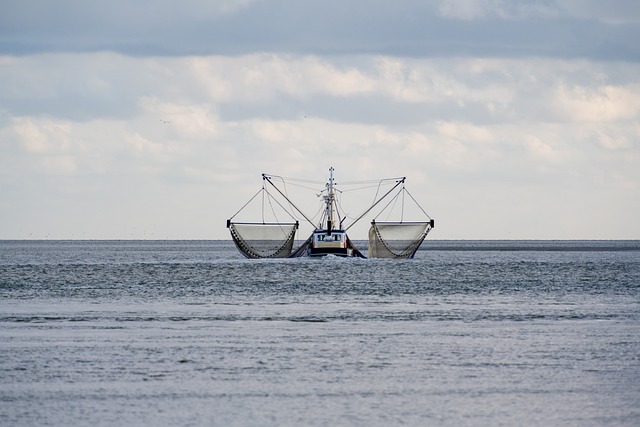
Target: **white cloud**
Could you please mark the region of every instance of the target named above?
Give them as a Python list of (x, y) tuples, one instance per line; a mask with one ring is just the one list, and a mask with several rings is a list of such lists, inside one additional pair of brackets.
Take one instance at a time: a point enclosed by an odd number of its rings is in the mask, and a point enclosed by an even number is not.
[(43, 158), (41, 163), (45, 170), (54, 175), (72, 175), (76, 173), (77, 167), (76, 162), (74, 157), (67, 155), (54, 155)]
[(12, 120), (12, 127), (19, 140), (28, 151), (34, 153), (55, 153), (68, 150), (71, 144), (69, 139), (69, 135), (71, 124), (66, 121), (61, 122), (48, 119), (41, 119), (22, 117), (17, 117)]
[(527, 136), (523, 139), (526, 146), (534, 156), (539, 158), (546, 162), (559, 163), (561, 160), (560, 154), (557, 151), (551, 144), (543, 142), (539, 137), (533, 136)]
[(218, 119), (214, 108), (208, 105), (179, 104), (174, 102), (168, 102), (155, 98), (141, 97), (139, 103), (142, 112), (146, 115), (157, 118), (157, 122), (167, 131), (179, 137), (200, 139), (207, 138), (213, 138), (218, 131)]
[(556, 108), (572, 120), (579, 121), (613, 122), (618, 121), (640, 120), (640, 84), (634, 84), (617, 86), (607, 85), (590, 86), (574, 85), (570, 87), (563, 84), (556, 89)]
[(465, 123), (440, 122), (437, 127), (439, 133), (443, 136), (447, 138), (463, 141), (474, 143), (475, 142), (483, 143), (490, 142), (496, 138), (489, 129)]
[[(30, 209), (27, 200), (40, 200), (42, 213), (54, 203), (61, 213), (68, 212), (55, 237), (68, 237), (74, 228), (74, 204), (93, 204), (88, 214), (100, 219), (109, 210), (124, 231), (126, 223), (144, 224), (140, 215), (154, 216), (154, 206), (163, 211), (155, 236), (197, 238), (226, 238), (224, 220), (258, 189), (260, 172), (323, 180), (328, 166), (335, 166), (339, 179), (354, 180), (406, 175), (411, 191), (440, 222), (436, 238), (554, 237), (552, 230), (538, 235), (534, 227), (524, 226), (517, 236), (504, 228), (509, 215), (519, 216), (519, 223), (534, 223), (535, 202), (557, 205), (565, 200), (569, 188), (576, 203), (565, 208), (561, 215), (579, 217), (588, 200), (607, 194), (614, 200), (599, 207), (598, 215), (620, 218), (606, 237), (640, 236), (638, 227), (626, 224), (624, 213), (639, 208), (634, 193), (640, 190), (639, 66), (632, 63), (609, 64), (579, 60), (443, 58), (429, 59), (376, 56), (330, 57), (261, 54), (230, 57), (130, 57), (109, 53), (1, 57), (5, 79), (0, 82), (0, 93), (9, 94), (0, 115), (0, 197), (7, 201), (0, 213), (9, 216), (8, 209)], [(491, 227), (479, 228), (464, 220), (461, 209), (494, 218)], [(34, 225), (26, 219), (19, 227), (0, 225), (0, 237), (25, 237), (12, 230), (28, 230)], [(92, 231), (98, 237), (130, 237), (107, 225)], [(186, 209), (197, 213), (197, 218), (186, 223), (181, 217)], [(584, 234), (569, 237), (590, 237), (587, 226)], [(73, 68), (73, 79), (63, 78)], [(69, 204), (59, 206), (55, 196)], [(181, 201), (168, 207), (166, 200)], [(564, 228), (554, 228), (563, 237)]]
[(253, 54), (239, 57), (200, 57), (187, 60), (195, 78), (212, 100), (219, 102), (237, 102), (260, 103), (267, 102), (282, 94), (301, 99), (306, 99), (317, 94), (326, 94), (330, 96), (344, 97), (372, 91), (374, 81), (355, 67), (340, 68), (329, 62), (314, 56), (296, 57), (267, 54)]
[[(640, 140), (640, 126), (636, 125), (627, 128), (623, 128), (616, 126), (611, 127), (607, 126), (601, 127), (596, 127), (593, 132), (597, 137), (598, 143), (604, 148), (608, 150), (630, 150), (637, 147), (638, 143)], [(635, 128), (635, 133), (632, 129)]]

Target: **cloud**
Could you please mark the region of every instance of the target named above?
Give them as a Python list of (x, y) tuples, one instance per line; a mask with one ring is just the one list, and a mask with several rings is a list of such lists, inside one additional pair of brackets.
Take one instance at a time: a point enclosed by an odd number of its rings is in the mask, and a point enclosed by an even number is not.
[(557, 7), (564, 14), (583, 20), (593, 20), (602, 22), (616, 26), (632, 24), (636, 25), (640, 23), (640, 5), (637, 1), (631, 0), (619, 0), (607, 3), (596, 0), (568, 0), (566, 1), (556, 1)]
[(529, 136), (525, 138), (524, 143), (534, 156), (546, 162), (556, 163), (561, 161), (560, 153), (549, 144), (544, 142), (539, 138), (535, 136)]
[(46, 153), (64, 151), (68, 149), (70, 145), (69, 136), (70, 124), (67, 122), (55, 122), (51, 120), (45, 120), (38, 123), (33, 119), (20, 117), (13, 120), (13, 130), (28, 152), (34, 153)]
[(609, 122), (635, 120), (640, 120), (640, 84), (634, 84), (619, 86), (606, 85), (590, 87), (575, 85), (571, 87), (562, 84), (557, 87), (556, 100), (556, 107), (573, 121), (586, 121)]
[(515, 20), (520, 21), (533, 19), (552, 20), (559, 20), (570, 18), (586, 21), (595, 21), (616, 26), (617, 25), (636, 24), (640, 23), (640, 7), (635, 0), (623, 0), (606, 3), (596, 0), (564, 0), (560, 1), (546, 0), (515, 1), (509, 0), (438, 0), (437, 5), (438, 13), (445, 18), (465, 21), (498, 19), (503, 20)]
[(30, 0), (22, 2), (5, 2), (0, 22), (0, 53), (18, 55), (40, 52), (80, 52), (113, 51), (139, 56), (158, 55), (241, 55), (259, 52), (273, 52), (299, 55), (374, 54), (405, 57), (478, 56), (486, 57), (505, 56), (515, 57), (532, 56), (579, 57), (613, 60), (623, 59), (637, 61), (640, 57), (639, 47), (633, 41), (640, 38), (640, 26), (637, 2), (625, 1), (604, 4), (596, 1), (581, 1), (449, 0), (405, 0), (393, 2), (374, 0), (365, 3), (330, 0), (321, 3), (293, 2), (289, 0), (204, 2), (193, 0), (177, 3), (169, 1), (150, 1), (97, 3), (74, 0), (57, 1)]
[[(12, 2), (0, 16), (0, 114), (0, 233), (0, 238), (89, 236), (99, 238), (227, 238), (224, 221), (258, 189), (262, 172), (324, 181), (329, 166), (335, 167), (338, 179), (347, 181), (405, 175), (410, 191), (438, 221), (435, 238), (638, 238), (640, 230), (632, 214), (640, 209), (636, 195), (640, 190), (640, 89), (635, 5), (619, 2), (607, 9), (595, 2), (430, 1), (305, 3), (280, 1), (187, 2), (175, 10), (172, 2), (119, 2), (91, 7), (86, 2)], [(607, 219), (608, 227), (594, 230), (592, 224)], [(554, 215), (542, 228), (541, 216)], [(308, 200), (313, 211), (318, 200)]]
[(507, 20), (520, 20), (526, 18), (557, 18), (560, 12), (557, 6), (552, 2), (533, 1), (527, 2), (516, 2), (505, 0), (440, 0), (438, 6), (438, 10), (442, 17), (465, 21), (480, 20), (495, 18)]

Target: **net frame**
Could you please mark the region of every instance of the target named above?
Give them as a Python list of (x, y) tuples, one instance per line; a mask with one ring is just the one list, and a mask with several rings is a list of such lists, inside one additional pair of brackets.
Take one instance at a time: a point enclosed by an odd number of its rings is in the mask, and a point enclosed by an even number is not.
[[(298, 223), (248, 223), (240, 222), (234, 223), (229, 220), (228, 225), (231, 236), (239, 251), (246, 257), (251, 259), (270, 258), (286, 258), (291, 256), (296, 232), (298, 228)], [(247, 230), (255, 227), (256, 231), (260, 227), (265, 231), (267, 227), (281, 230), (283, 239), (262, 239), (258, 238), (252, 239), (247, 239), (240, 230), (238, 226)], [(266, 242), (274, 242), (270, 247), (273, 250), (259, 249), (258, 245), (250, 243), (259, 241)], [(288, 232), (283, 229), (291, 227)]]
[[(371, 222), (371, 227), (369, 231), (368, 254), (368, 258), (397, 258), (412, 259), (433, 226), (433, 221), (407, 222), (376, 222), (375, 220)], [(396, 226), (400, 227), (417, 226), (424, 226), (423, 231), (419, 233), (415, 239), (412, 240), (386, 239), (382, 237), (380, 225), (384, 228)], [(398, 251), (390, 242), (394, 242), (403, 241), (411, 242)]]

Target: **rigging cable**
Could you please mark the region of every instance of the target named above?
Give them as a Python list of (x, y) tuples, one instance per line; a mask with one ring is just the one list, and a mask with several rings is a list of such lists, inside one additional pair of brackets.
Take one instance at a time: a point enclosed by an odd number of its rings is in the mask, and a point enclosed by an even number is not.
[(266, 190), (265, 189), (264, 184), (263, 187), (247, 202), (229, 219), (229, 221), (233, 219), (236, 216), (256, 197), (262, 192)]
[(409, 192), (409, 191), (405, 189), (406, 192), (411, 198), (414, 202), (427, 217), (428, 218), (431, 220), (431, 218), (424, 210), (421, 206), (416, 200)]
[(277, 198), (275, 198), (265, 187), (265, 192), (267, 193), (270, 206), (272, 210), (273, 215), (277, 223), (277, 215), (274, 210), (271, 202), (272, 200), (276, 202), (283, 210), (286, 213), (293, 219), (297, 221), (298, 219), (290, 212), (279, 202)]
[(403, 183), (402, 190), (402, 196), (401, 213), (401, 217), (400, 222), (403, 222), (404, 214), (405, 200), (405, 196), (406, 188), (404, 184)]
[[(380, 211), (374, 218), (374, 220), (378, 218), (382, 213), (386, 211), (389, 206), (389, 205), (393, 203), (394, 207), (397, 201), (400, 194), (401, 190), (392, 197), (392, 198)], [(387, 218), (386, 219), (388, 220), (393, 210), (393, 207), (390, 212), (387, 214)]]

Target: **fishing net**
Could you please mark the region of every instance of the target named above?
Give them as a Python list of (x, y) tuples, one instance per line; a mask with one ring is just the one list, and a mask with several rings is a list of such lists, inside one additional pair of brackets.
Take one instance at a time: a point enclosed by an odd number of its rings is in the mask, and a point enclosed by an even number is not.
[(378, 223), (373, 221), (369, 232), (368, 257), (373, 258), (413, 258), (416, 252), (432, 227), (433, 222), (405, 223)]
[(229, 223), (229, 228), (232, 238), (239, 250), (248, 258), (285, 258), (290, 256), (292, 249), (297, 228), (297, 224), (247, 224)]

